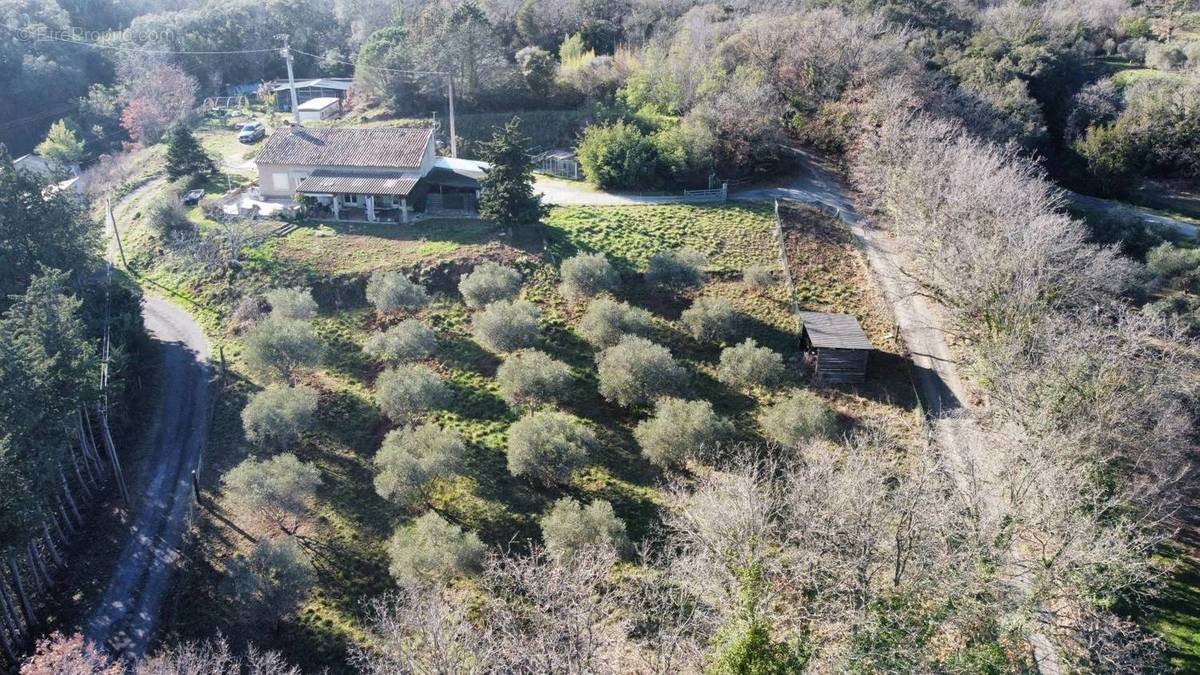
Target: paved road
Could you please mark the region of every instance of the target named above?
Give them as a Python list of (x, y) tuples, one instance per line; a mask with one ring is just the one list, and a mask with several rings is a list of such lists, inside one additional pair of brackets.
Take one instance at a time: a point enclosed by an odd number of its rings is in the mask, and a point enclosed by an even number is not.
[(209, 366), (209, 344), (201, 328), (183, 309), (162, 298), (146, 296), (143, 303), (143, 320), (160, 353), (159, 401), (153, 418), (147, 420), (148, 438), (152, 439), (144, 483), (131, 485), (134, 502), (128, 537), (102, 599), (87, 622), (86, 637), (130, 658), (142, 657), (151, 639), (192, 507), (191, 474), (201, 453), (207, 429)]
[(676, 203), (678, 198), (669, 196), (626, 194), (598, 191), (581, 182), (556, 179), (536, 174), (534, 189), (536, 193), (541, 195), (547, 204), (560, 205), (581, 205), (614, 206), (626, 205)]
[(1104, 212), (1112, 212), (1118, 214), (1137, 217), (1144, 222), (1162, 226), (1173, 230), (1180, 235), (1192, 238), (1198, 238), (1198, 227), (1195, 223), (1162, 215), (1143, 207), (1118, 201), (1099, 198), (1081, 194), (1070, 191), (1066, 191), (1067, 198), (1078, 207), (1083, 209)]

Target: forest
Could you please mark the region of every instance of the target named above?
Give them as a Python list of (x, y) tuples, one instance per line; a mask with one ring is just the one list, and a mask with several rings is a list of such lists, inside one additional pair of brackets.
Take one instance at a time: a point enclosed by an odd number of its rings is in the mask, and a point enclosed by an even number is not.
[[(1184, 672), (1200, 666), (1200, 587), (1194, 529), (1200, 334), (1200, 4), (1174, 0), (0, 0), (0, 257), (0, 641), (22, 673), (399, 673)], [(143, 294), (167, 290), (192, 312), (221, 356), (196, 510), (157, 634), (144, 658), (81, 636), (77, 614), (95, 590), (39, 604), (22, 597), (71, 572), (73, 531), (118, 529), (117, 462), (101, 455), (110, 415), (118, 446), (135, 445), (152, 404), (154, 360), (138, 309)], [(236, 91), (271, 128), (287, 124), (267, 83), (286, 77), (279, 36), (287, 36), (298, 78), (351, 78), (341, 126), (437, 126), (440, 152), (448, 152), (446, 81), (456, 90), (459, 155), (492, 162), (478, 219), (429, 218), (398, 234), (381, 225), (224, 217), (220, 195), (255, 180), (242, 166), (256, 150), (229, 143), (228, 119), (203, 101)], [(542, 204), (528, 158), (569, 147), (587, 180), (570, 184), (581, 194), (664, 195), (726, 183), (738, 191), (791, 185), (815, 163), (845, 189), (851, 208), (760, 204), (751, 197), (718, 206)], [(873, 379), (863, 386), (821, 386), (805, 375), (793, 309), (851, 313), (871, 338)], [(898, 300), (878, 264), (881, 240), (909, 294), (930, 304), (963, 383), (957, 410), (925, 410)], [(14, 158), (33, 152), (50, 162), (48, 177), (15, 168)], [(107, 218), (125, 228), (117, 266)], [(76, 173), (84, 176), (77, 196), (56, 187)], [(179, 197), (190, 188), (205, 194), (193, 207)], [(106, 554), (86, 553), (90, 575)], [(18, 637), (39, 638), (23, 658)]]

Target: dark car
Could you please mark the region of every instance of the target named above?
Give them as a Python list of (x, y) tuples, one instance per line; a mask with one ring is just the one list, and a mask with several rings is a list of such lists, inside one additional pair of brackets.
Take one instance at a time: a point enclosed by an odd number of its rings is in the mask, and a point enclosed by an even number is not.
[(238, 138), (239, 142), (248, 144), (253, 143), (265, 137), (265, 126), (260, 122), (250, 122), (244, 125), (239, 133)]
[(184, 205), (191, 206), (197, 205), (204, 195), (204, 191), (201, 189), (194, 189), (185, 193), (182, 198), (182, 202)]

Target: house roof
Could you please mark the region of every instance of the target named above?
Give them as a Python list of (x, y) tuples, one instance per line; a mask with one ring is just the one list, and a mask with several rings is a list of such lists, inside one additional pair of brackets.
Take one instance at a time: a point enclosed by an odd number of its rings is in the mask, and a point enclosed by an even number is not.
[[(318, 88), (342, 90), (343, 91), (348, 90), (352, 84), (352, 80), (339, 78), (317, 78), (305, 80), (296, 80), (295, 85), (296, 89), (311, 88)], [(285, 91), (291, 88), (288, 82), (281, 82), (274, 85), (274, 91)]]
[(296, 191), (303, 194), (371, 194), (378, 195), (407, 196), (420, 179), (419, 174), (400, 172), (360, 172), (332, 169), (318, 169), (300, 182)]
[(331, 106), (339, 103), (340, 99), (333, 97), (317, 97), (303, 103), (298, 106), (298, 111), (319, 111)]
[(274, 131), (255, 161), (259, 164), (272, 164), (369, 168), (415, 168), (421, 166), (427, 147), (433, 136), (433, 128), (321, 128), (283, 127)]
[(440, 156), (435, 158), (433, 167), (447, 170), (456, 174), (469, 177), (476, 180), (482, 177), (490, 167), (488, 163), (482, 161)]
[(871, 350), (872, 347), (856, 318), (851, 315), (814, 312), (798, 312), (810, 342), (815, 348)]

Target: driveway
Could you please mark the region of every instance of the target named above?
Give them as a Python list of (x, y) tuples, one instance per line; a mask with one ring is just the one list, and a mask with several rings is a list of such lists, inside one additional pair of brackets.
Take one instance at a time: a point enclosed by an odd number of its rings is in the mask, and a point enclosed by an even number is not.
[(1135, 217), (1146, 223), (1157, 225), (1168, 228), (1185, 237), (1198, 238), (1198, 227), (1196, 223), (1165, 216), (1146, 208), (1118, 201), (1099, 198), (1081, 194), (1066, 190), (1066, 196), (1073, 204), (1082, 209)]

